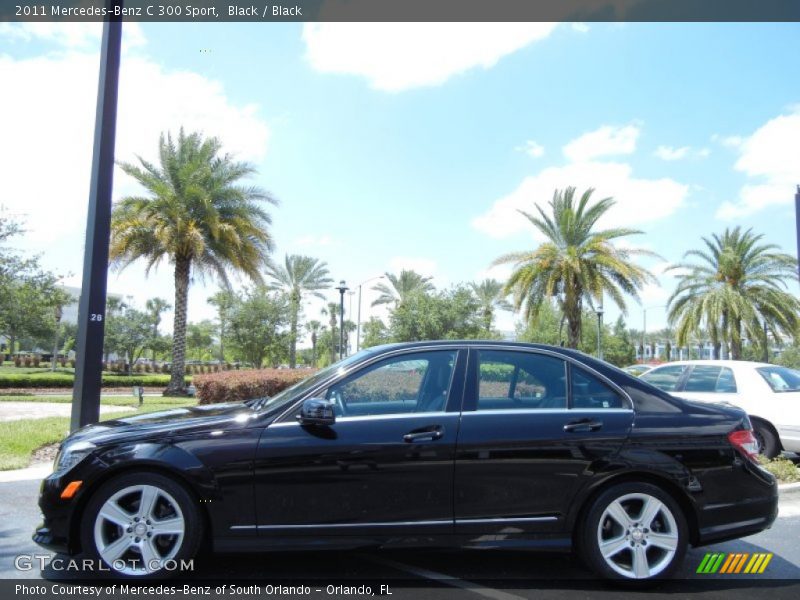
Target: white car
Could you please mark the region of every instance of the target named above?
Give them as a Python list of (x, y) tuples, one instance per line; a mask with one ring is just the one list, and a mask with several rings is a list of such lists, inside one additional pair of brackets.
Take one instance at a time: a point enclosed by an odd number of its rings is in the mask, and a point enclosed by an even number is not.
[(712, 402), (723, 401), (742, 408), (749, 414), (762, 453), (771, 459), (783, 450), (800, 453), (800, 371), (770, 364), (744, 361), (720, 360), (670, 361), (643, 374), (640, 379), (674, 395), (685, 399)]

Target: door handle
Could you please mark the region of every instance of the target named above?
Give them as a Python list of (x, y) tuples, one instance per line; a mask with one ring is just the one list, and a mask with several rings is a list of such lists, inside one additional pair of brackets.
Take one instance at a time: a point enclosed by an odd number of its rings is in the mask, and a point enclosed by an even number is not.
[(579, 433), (592, 432), (601, 429), (603, 422), (586, 418), (564, 424), (563, 431), (570, 433)]
[(403, 440), (407, 443), (411, 443), (427, 441), (434, 441), (443, 437), (444, 429), (440, 426), (434, 426), (420, 430), (416, 430), (408, 433), (403, 436)]

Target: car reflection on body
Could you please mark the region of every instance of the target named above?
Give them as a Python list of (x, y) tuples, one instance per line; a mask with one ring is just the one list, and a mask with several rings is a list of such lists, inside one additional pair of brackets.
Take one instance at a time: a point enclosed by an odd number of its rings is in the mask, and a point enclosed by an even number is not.
[(642, 379), (665, 391), (690, 400), (713, 402), (723, 401), (745, 410), (750, 417), (760, 452), (770, 458), (777, 456), (781, 451), (800, 452), (800, 371), (766, 363), (728, 360), (698, 360), (672, 362), (656, 368), (642, 375)]
[(83, 428), (64, 440), (53, 473), (42, 483), (40, 503), (45, 519), (33, 536), (40, 545), (69, 554), (83, 552), (128, 576), (161, 575), (161, 562), (192, 558), (204, 540), (216, 551), (240, 551), (413, 546), (577, 550), (589, 567), (604, 577), (626, 580), (668, 577), (679, 567), (687, 548), (749, 535), (769, 527), (777, 514), (776, 480), (758, 465), (750, 420), (741, 409), (680, 400), (614, 367), (573, 350), (540, 345), (474, 341), (387, 345), (362, 351), (269, 398), (126, 417)]

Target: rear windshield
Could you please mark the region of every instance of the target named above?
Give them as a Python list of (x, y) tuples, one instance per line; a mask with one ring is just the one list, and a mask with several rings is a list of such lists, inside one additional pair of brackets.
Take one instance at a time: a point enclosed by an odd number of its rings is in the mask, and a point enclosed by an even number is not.
[(789, 392), (800, 391), (800, 371), (778, 366), (774, 367), (761, 367), (756, 369), (767, 382), (774, 392)]

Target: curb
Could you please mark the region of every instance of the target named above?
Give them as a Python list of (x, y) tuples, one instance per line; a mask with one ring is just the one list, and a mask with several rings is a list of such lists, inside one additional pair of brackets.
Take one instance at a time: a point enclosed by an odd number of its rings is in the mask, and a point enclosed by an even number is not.
[(778, 487), (779, 493), (779, 497), (794, 496), (800, 495), (800, 482), (795, 482), (797, 483), (779, 484)]
[(26, 468), (14, 470), (0, 471), (0, 483), (16, 482), (20, 481), (41, 480), (52, 472), (53, 468), (53, 461), (45, 463), (40, 463)]

